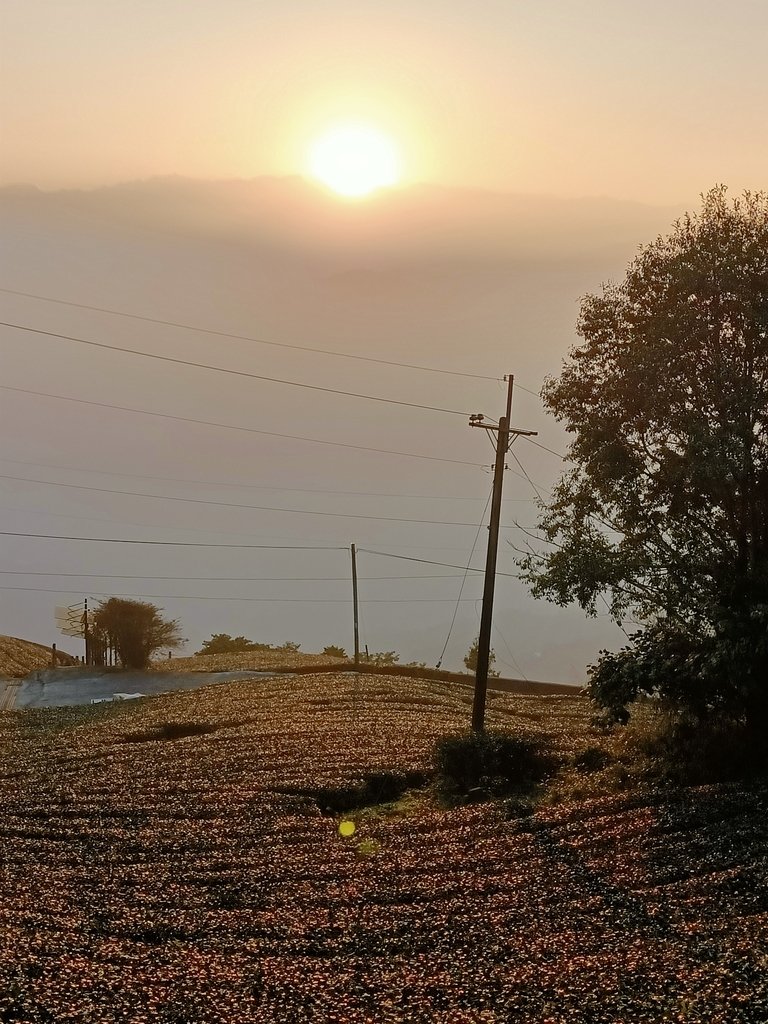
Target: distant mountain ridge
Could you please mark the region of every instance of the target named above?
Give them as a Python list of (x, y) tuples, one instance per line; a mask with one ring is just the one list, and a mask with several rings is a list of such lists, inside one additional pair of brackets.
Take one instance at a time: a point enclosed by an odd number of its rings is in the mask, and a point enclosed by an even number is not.
[(86, 218), (95, 226), (117, 225), (206, 234), (255, 244), (284, 245), (290, 249), (331, 251), (372, 250), (380, 261), (396, 254), (455, 260), (457, 246), (463, 257), (490, 261), (501, 256), (522, 256), (526, 259), (566, 255), (634, 244), (667, 227), (683, 210), (603, 197), (565, 198), (421, 184), (383, 191), (364, 201), (344, 201), (302, 177), (207, 180), (165, 176), (89, 189), (46, 191), (23, 184), (0, 187), (0, 206), (22, 214)]

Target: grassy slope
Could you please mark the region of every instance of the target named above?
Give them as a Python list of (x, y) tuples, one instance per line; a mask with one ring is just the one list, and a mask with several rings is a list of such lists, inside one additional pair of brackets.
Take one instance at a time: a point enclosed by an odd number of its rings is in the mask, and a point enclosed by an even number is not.
[[(36, 669), (49, 667), (51, 663), (52, 649), (32, 642), (6, 636), (0, 636), (0, 677), (5, 676), (19, 678)], [(75, 664), (75, 658), (61, 652), (57, 652), (58, 664)]]
[[(735, 786), (628, 795), (544, 805), (532, 816), (510, 818), (499, 804), (445, 810), (417, 798), (401, 801), (402, 814), (360, 814), (355, 837), (342, 840), (334, 820), (301, 791), (353, 789), (370, 771), (429, 772), (431, 743), (440, 734), (467, 725), (469, 695), (446, 684), (393, 678), (324, 676), (230, 684), (105, 707), (1, 715), (0, 846), (4, 852), (4, 897), (0, 912), (0, 1021), (171, 1022), (442, 1022), (448, 1024), (513, 1021), (744, 1024), (768, 1019), (767, 795), (764, 788)], [(589, 708), (580, 698), (492, 695), (489, 724), (545, 738), (565, 764), (603, 741), (589, 729)], [(168, 722), (212, 730), (176, 740), (153, 739)]]

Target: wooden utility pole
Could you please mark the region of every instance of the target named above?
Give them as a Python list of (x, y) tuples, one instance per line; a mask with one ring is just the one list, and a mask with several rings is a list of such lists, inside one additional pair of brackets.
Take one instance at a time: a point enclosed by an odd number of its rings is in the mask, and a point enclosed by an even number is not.
[(496, 569), (505, 461), (512, 440), (519, 436), (535, 436), (537, 432), (514, 429), (510, 425), (514, 377), (510, 374), (506, 378), (508, 384), (505, 416), (500, 419), (497, 425), (486, 421), (483, 414), (475, 414), (470, 417), (470, 426), (484, 428), (495, 445), (495, 458), (493, 484), (481, 619), (478, 643), (475, 688), (472, 713), (472, 729), (476, 732), (483, 732), (487, 688)]
[(91, 655), (90, 632), (88, 614), (88, 600), (86, 597), (84, 603), (83, 626), (84, 645), (85, 649), (84, 664), (89, 666), (91, 663)]
[(353, 602), (354, 640), (354, 662), (355, 668), (359, 668), (360, 661), (359, 638), (359, 619), (358, 596), (357, 564), (356, 559), (356, 546), (352, 542), (351, 549)]

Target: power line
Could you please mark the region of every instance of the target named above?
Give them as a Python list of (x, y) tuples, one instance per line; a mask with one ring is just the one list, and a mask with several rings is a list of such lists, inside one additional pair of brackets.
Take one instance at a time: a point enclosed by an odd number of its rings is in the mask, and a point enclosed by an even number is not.
[[(102, 597), (147, 598), (154, 600), (230, 601), (264, 603), (295, 603), (350, 604), (353, 598), (285, 598), (263, 597), (219, 596), (144, 594), (130, 594), (89, 591), (89, 596)], [(362, 603), (370, 604), (391, 603), (399, 604), (412, 603), (452, 603), (454, 599), (432, 598), (390, 598), (386, 599), (365, 599)], [(72, 594), (77, 591), (59, 589), (10, 586), (0, 586), (0, 590), (33, 592), (40, 593)], [(475, 600), (467, 597), (466, 601)]]
[[(228, 536), (255, 538), (264, 532), (249, 533), (212, 527), (205, 529), (173, 525), (119, 520), (108, 517), (87, 516), (68, 513), (53, 512), (47, 509), (41, 510), (1, 505), (0, 510), (18, 512), (49, 518), (64, 518), (81, 521), (103, 523), (109, 526), (128, 526), (143, 529), (149, 529), (172, 530), (176, 533), (187, 533), (208, 534), (224, 533)], [(428, 545), (411, 545), (415, 548), (426, 549)], [(400, 546), (411, 547), (409, 544)]]
[(190, 547), (275, 550), (307, 550), (318, 551), (322, 550), (333, 551), (347, 550), (346, 546), (332, 546), (284, 545), (217, 543), (174, 541), (166, 541), (142, 539), (81, 537), (65, 535), (52, 535), (10, 531), (0, 531), (0, 536), (74, 541), (82, 542), (181, 547)]
[(467, 561), (453, 614), (442, 650), (436, 664), (436, 668), (440, 668), (444, 656), (455, 624), (464, 589), (470, 570), (471, 561), (482, 529), (483, 522), (491, 500), (492, 492), (489, 493), (483, 512), (480, 519), (475, 537)]
[[(51, 572), (20, 570), (0, 570), (0, 575), (15, 575), (86, 579), (132, 579), (150, 581), (231, 582), (342, 582), (349, 583), (349, 576), (325, 577), (207, 577), (185, 576), (168, 576), (92, 573)], [(452, 579), (459, 578), (460, 574), (420, 575), (376, 576), (365, 577), (365, 582), (376, 581), (390, 581), (406, 579), (420, 580), (425, 579)]]
[(313, 510), (301, 510), (292, 508), (268, 506), (258, 506), (241, 503), (224, 502), (215, 500), (128, 491), (110, 488), (102, 488), (89, 485), (72, 484), (58, 481), (50, 481), (0, 474), (0, 479), (81, 490), (92, 492), (148, 498), (219, 507), (276, 512), (338, 518), (398, 522), (413, 524), (460, 526), (476, 526), (474, 522), (443, 521), (414, 518), (382, 516)]
[(574, 462), (569, 457), (558, 452), (529, 437), (525, 437), (525, 439), (538, 448), (555, 456), (563, 461)]
[(8, 288), (0, 287), (0, 292), (102, 313), (173, 328), (193, 331), (211, 336), (220, 337), (273, 347), (325, 355), (421, 371), (496, 382), (499, 378), (484, 375), (425, 366), (349, 353), (321, 349), (289, 343), (279, 342), (181, 323), (87, 304), (74, 302)]
[[(375, 555), (426, 564), (458, 569), (462, 571), (468, 571), (480, 573), (484, 573), (485, 569), (464, 566), (419, 558), (412, 556), (406, 556), (385, 552), (362, 548), (358, 548), (358, 552), (362, 552)], [(496, 571), (496, 575), (519, 579), (520, 575)]]
[[(123, 471), (106, 471), (89, 467), (42, 463), (36, 461), (12, 459), (0, 455), (0, 461), (12, 464), (72, 472), (84, 472), (97, 475), (159, 481), (166, 483), (194, 484), (200, 486), (226, 487), (236, 489), (262, 490), (292, 493), (310, 493), (370, 497), (388, 497), (402, 499), (415, 499), (465, 501), (479, 502), (482, 498), (477, 497), (450, 495), (408, 494), (389, 492), (352, 491), (318, 488), (303, 488), (269, 485), (258, 485), (232, 481), (204, 480), (144, 474), (130, 473)], [(508, 498), (507, 501), (530, 502), (533, 498)]]
[(494, 624), (493, 627), (494, 632), (500, 637), (512, 661), (513, 665), (525, 681), (529, 682), (530, 680), (520, 666), (505, 637), (498, 626)]
[(0, 385), (0, 389), (12, 392), (53, 399), (73, 403), (155, 417), (163, 419), (244, 432), (285, 439), (307, 442), (368, 452), (469, 466), (476, 468), (483, 468), (482, 464), (456, 459), (381, 449), (344, 442), (333, 441), (311, 437), (274, 432), (261, 429), (229, 424), (166, 413), (156, 412), (89, 400), (81, 399), (6, 385)]
[(462, 411), (391, 399), (284, 379), (271, 377), (246, 371), (238, 370), (134, 349), (123, 346), (110, 345), (60, 333), (38, 329), (0, 320), (0, 326), (48, 337), (56, 338), (99, 349), (142, 357), (176, 365), (181, 365), (251, 379), (320, 392), (411, 408), (465, 417), (470, 414)]
[(523, 465), (517, 457), (514, 451), (510, 447), (509, 453), (520, 468), (523, 475), (533, 489), (537, 497), (541, 502), (542, 499), (540, 491), (536, 484), (531, 479)]
[[(111, 526), (127, 526), (150, 529), (172, 530), (176, 532), (190, 532), (208, 534), (225, 532), (219, 529), (213, 528), (204, 529), (189, 527), (170, 526), (165, 524), (149, 523), (140, 523), (103, 517), (87, 516), (24, 508), (19, 508), (7, 506), (0, 506), (2, 510), (29, 514), (46, 517), (63, 518), (81, 521), (105, 523)], [(417, 544), (406, 544), (398, 543), (394, 546), (406, 549), (464, 551), (464, 546), (458, 547), (454, 544), (441, 545)], [(229, 536), (248, 537), (255, 537), (259, 534), (228, 530), (225, 533)], [(338, 548), (332, 547), (327, 550), (349, 550), (347, 546)], [(326, 550), (324, 546), (318, 550)]]

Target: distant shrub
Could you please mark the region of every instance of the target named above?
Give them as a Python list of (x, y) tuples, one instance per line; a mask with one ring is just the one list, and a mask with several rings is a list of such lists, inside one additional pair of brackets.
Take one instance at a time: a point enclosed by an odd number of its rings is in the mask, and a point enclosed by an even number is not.
[(324, 655), (341, 659), (347, 659), (347, 654), (345, 649), (339, 646), (330, 645), (323, 648), (322, 652)]
[(271, 650), (271, 645), (251, 641), (243, 636), (233, 637), (227, 634), (213, 634), (210, 639), (204, 642), (201, 648), (196, 654), (201, 655), (239, 653)]
[(434, 760), (440, 788), (447, 794), (466, 795), (473, 790), (484, 790), (490, 795), (499, 795), (526, 788), (543, 779), (553, 767), (553, 762), (537, 741), (494, 732), (473, 733), (467, 735), (442, 737), (434, 748)]
[[(474, 674), (477, 670), (477, 666), (479, 646), (479, 637), (476, 637), (464, 658), (464, 663), (468, 671)], [(488, 659), (488, 669), (487, 673), (488, 677), (499, 677), (500, 672), (493, 667), (496, 660), (496, 656), (494, 651), (490, 648)]]
[(399, 663), (399, 655), (394, 651), (380, 651), (378, 652), (373, 652), (361, 658), (361, 661), (378, 666), (390, 666)]
[(293, 641), (286, 641), (281, 645), (279, 646), (278, 650), (290, 653), (295, 653), (300, 650), (301, 644)]

